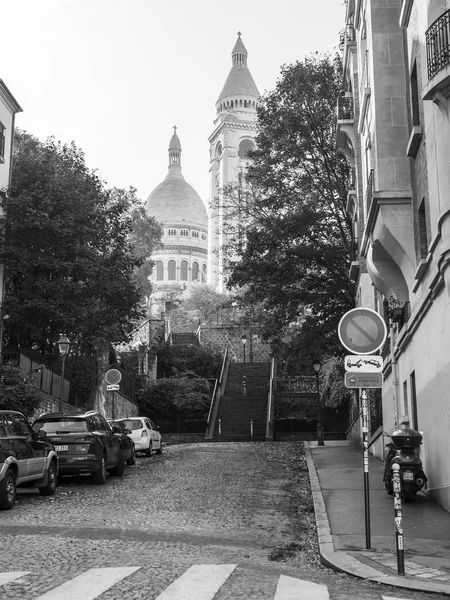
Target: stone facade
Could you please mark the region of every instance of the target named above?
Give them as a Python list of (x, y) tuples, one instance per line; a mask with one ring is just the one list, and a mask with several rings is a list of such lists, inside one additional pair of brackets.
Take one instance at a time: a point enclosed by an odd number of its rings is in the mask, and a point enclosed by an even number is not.
[[(389, 342), (384, 347), (383, 428), (372, 442), (372, 452), (382, 457), (385, 440), (382, 433), (406, 424), (425, 433), (421, 454), (428, 480), (428, 492), (450, 511), (450, 466), (448, 462), (450, 447), (450, 230), (450, 50), (449, 1), (377, 0), (348, 0), (345, 26), (353, 32), (355, 60), (360, 76), (360, 85), (351, 87), (352, 96), (359, 101), (360, 113), (354, 123), (353, 136), (360, 141), (361, 153), (354, 143), (350, 155), (338, 138), (338, 148), (361, 166), (362, 187), (357, 190), (357, 202), (362, 216), (359, 228), (359, 261), (364, 261), (375, 292), (369, 302), (360, 297), (357, 304), (377, 309), (389, 323)], [(389, 309), (389, 300), (403, 309), (401, 317), (394, 320)], [(344, 85), (352, 82), (348, 60), (345, 64)], [(343, 125), (338, 121), (338, 133)]]

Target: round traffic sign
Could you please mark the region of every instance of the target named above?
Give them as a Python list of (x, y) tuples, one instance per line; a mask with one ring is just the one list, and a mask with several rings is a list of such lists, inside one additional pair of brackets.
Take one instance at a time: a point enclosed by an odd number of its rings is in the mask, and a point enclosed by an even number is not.
[(119, 384), (122, 378), (122, 376), (121, 372), (117, 369), (112, 368), (107, 371), (105, 375), (105, 379), (107, 383), (108, 384), (112, 385)]
[(373, 309), (360, 307), (353, 309), (344, 314), (339, 323), (338, 330), (339, 339), (346, 349), (355, 354), (371, 354), (381, 347), (385, 342), (387, 335), (387, 327), (382, 317)]

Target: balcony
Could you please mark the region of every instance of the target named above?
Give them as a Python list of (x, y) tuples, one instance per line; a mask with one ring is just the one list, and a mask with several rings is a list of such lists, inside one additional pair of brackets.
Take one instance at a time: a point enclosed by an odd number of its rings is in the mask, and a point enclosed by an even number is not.
[(432, 24), (426, 32), (426, 46), (427, 56), (428, 84), (424, 87), (423, 100), (434, 100), (442, 96), (447, 99), (450, 97), (450, 10), (447, 10)]
[(367, 184), (365, 198), (366, 219), (366, 223), (367, 222), (371, 207), (373, 199), (374, 193), (374, 172), (373, 168), (370, 172)]
[(336, 148), (343, 154), (349, 157), (353, 154), (355, 140), (354, 135), (354, 101), (352, 96), (343, 96), (338, 98), (336, 110)]

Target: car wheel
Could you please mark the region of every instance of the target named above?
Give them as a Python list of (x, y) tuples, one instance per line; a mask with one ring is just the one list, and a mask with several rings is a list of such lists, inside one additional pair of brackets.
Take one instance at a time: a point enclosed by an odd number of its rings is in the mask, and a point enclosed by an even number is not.
[(161, 455), (163, 451), (162, 440), (161, 438), (159, 447), (155, 452), (156, 454)]
[(93, 473), (93, 480), (94, 484), (101, 485), (103, 485), (106, 481), (107, 476), (106, 463), (105, 455), (102, 455), (100, 469)]
[(39, 488), (40, 495), (49, 496), (54, 495), (57, 487), (57, 467), (56, 463), (53, 459), (50, 464), (48, 469), (47, 480), (47, 484), (44, 486)]
[(133, 445), (131, 457), (126, 461), (127, 465), (132, 466), (136, 464), (136, 451), (134, 445)]
[(153, 449), (152, 446), (152, 442), (150, 442), (149, 447), (149, 448), (144, 451), (145, 455), (150, 457), (152, 454)]
[(16, 497), (16, 475), (14, 471), (10, 468), (8, 468), (5, 475), (4, 479), (0, 483), (0, 510), (10, 510), (14, 505)]
[(109, 470), (110, 473), (115, 476), (120, 476), (124, 473), (125, 467), (125, 462), (123, 454), (121, 450), (119, 450), (117, 459), (117, 463), (116, 466), (110, 469)]

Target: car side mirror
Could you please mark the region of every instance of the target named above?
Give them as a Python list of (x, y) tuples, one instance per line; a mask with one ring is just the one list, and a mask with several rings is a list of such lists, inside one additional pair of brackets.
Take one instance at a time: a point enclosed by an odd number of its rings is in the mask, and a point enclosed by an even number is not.
[(37, 433), (37, 437), (38, 439), (42, 439), (47, 437), (47, 434), (45, 430), (41, 428), (42, 429), (39, 429)]
[(125, 428), (124, 433), (128, 435), (131, 434), (132, 434), (132, 430), (128, 429), (126, 429)]
[(121, 433), (121, 431), (119, 427), (115, 425), (112, 425), (111, 429), (113, 433)]

